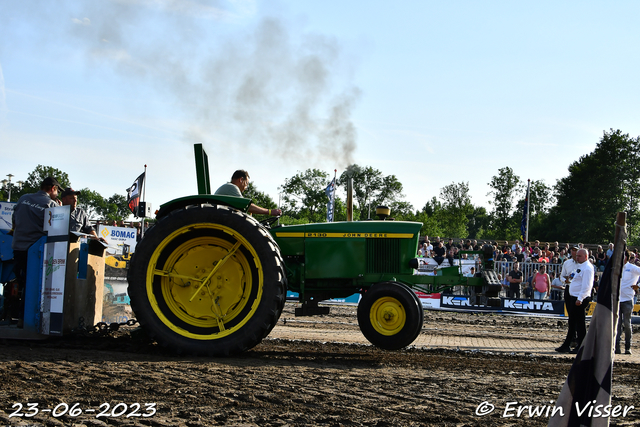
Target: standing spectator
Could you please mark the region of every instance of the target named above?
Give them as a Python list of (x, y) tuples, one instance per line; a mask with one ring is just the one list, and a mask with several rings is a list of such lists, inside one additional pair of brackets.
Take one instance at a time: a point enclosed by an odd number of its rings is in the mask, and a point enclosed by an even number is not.
[(447, 259), (449, 262), (450, 266), (454, 266), (454, 259), (456, 256), (457, 252), (457, 248), (452, 244), (448, 250), (447, 248)]
[(549, 263), (551, 259), (546, 256), (546, 251), (542, 250), (539, 252), (538, 261), (538, 262), (543, 263)]
[(534, 284), (534, 299), (539, 300), (545, 299), (545, 297), (549, 294), (550, 290), (550, 280), (549, 276), (546, 272), (546, 267), (543, 263), (540, 267), (533, 280)]
[[(69, 232), (78, 232), (88, 234), (94, 239), (98, 239), (97, 233), (90, 224), (88, 217), (84, 210), (77, 205), (77, 197), (80, 193), (80, 191), (75, 191), (71, 188), (67, 188), (61, 192), (60, 196), (63, 206), (70, 206), (70, 215)], [(74, 234), (72, 237), (76, 240), (78, 239)], [(105, 241), (104, 239), (100, 239), (101, 241)]]
[(566, 286), (570, 284), (572, 279), (571, 273), (576, 269), (576, 256), (578, 249), (575, 245), (571, 250), (571, 258), (567, 259), (563, 264), (561, 275), (561, 280), (562, 278), (566, 290)]
[(504, 261), (511, 262), (513, 261), (513, 256), (511, 252), (511, 248), (507, 248), (507, 249), (502, 258)]
[(525, 256), (522, 252), (522, 251), (521, 247), (517, 247), (515, 251), (515, 256), (514, 256), (516, 261), (520, 262), (520, 263), (525, 261)]
[(537, 262), (540, 256), (540, 250), (538, 246), (535, 246), (533, 249), (531, 254), (530, 257), (532, 260), (532, 262)]
[(15, 206), (12, 219), (13, 231), (12, 247), (14, 258), (14, 271), (16, 278), (16, 288), (8, 293), (3, 292), (6, 299), (5, 306), (5, 317), (10, 320), (14, 316), (18, 318), (17, 327), (22, 329), (24, 318), (24, 293), (26, 282), (28, 250), (33, 244), (47, 234), (43, 229), (46, 208), (59, 206), (58, 191), (62, 191), (60, 185), (54, 177), (47, 177), (42, 181), (38, 192), (21, 196)]
[(509, 272), (507, 276), (507, 280), (509, 283), (509, 289), (508, 298), (520, 298), (520, 289), (522, 281), (522, 271), (519, 270), (519, 263), (514, 261), (513, 265), (513, 269)]
[(534, 278), (538, 272), (538, 270), (534, 269), (531, 274), (526, 281), (526, 285), (524, 291), (524, 293), (525, 297), (530, 299), (533, 298), (533, 292)]
[(425, 241), (426, 245), (427, 257), (431, 257), (432, 255), (433, 250), (433, 246), (428, 239)]
[(607, 252), (606, 250), (607, 260), (612, 257), (614, 248), (614, 244), (613, 243), (609, 243), (608, 248)]
[(562, 295), (564, 291), (564, 286), (560, 277), (553, 272), (549, 274), (552, 281), (551, 284), (551, 300), (562, 300)]
[[(576, 254), (575, 261), (575, 270), (571, 273), (572, 279), (571, 283), (565, 290), (565, 304), (568, 315), (569, 314), (567, 335), (562, 345), (556, 349), (556, 351), (565, 353), (569, 352), (576, 354), (586, 334), (585, 317), (585, 311), (591, 299), (590, 297), (593, 285), (594, 271), (592, 264), (587, 259), (588, 254), (586, 249), (579, 249)], [(573, 349), (569, 348), (573, 338), (574, 332), (577, 332), (577, 346)]]
[(598, 245), (597, 250), (595, 255), (596, 261), (596, 266), (598, 270), (599, 271), (604, 271), (605, 266), (608, 258), (601, 245)]
[(418, 257), (427, 257), (426, 252), (426, 243), (423, 243), (423, 244), (419, 246), (417, 253)]
[(445, 246), (445, 248), (447, 252), (450, 251), (453, 246), (455, 246), (453, 240), (453, 238), (449, 238), (448, 241), (448, 242)]
[(620, 344), (622, 332), (624, 327), (625, 339), (625, 354), (631, 354), (631, 342), (632, 336), (631, 317), (633, 309), (635, 292), (638, 288), (637, 283), (640, 276), (640, 267), (635, 265), (635, 254), (625, 251), (625, 257), (627, 261), (623, 267), (622, 275), (620, 283), (620, 304), (618, 325), (615, 346), (615, 353), (620, 355)]
[(444, 260), (445, 255), (446, 251), (441, 241), (440, 242), (438, 236), (437, 238), (435, 238), (439, 241), (437, 243), (437, 247), (435, 247), (433, 251), (434, 255), (433, 257), (435, 261), (436, 261), (438, 265), (441, 265)]
[(568, 257), (565, 249), (563, 248), (562, 248), (558, 257), (558, 259), (560, 263), (564, 263), (565, 260), (569, 258)]
[(518, 248), (522, 249), (521, 248), (519, 240), (516, 239), (514, 244), (513, 244), (511, 248), (514, 253), (515, 253)]

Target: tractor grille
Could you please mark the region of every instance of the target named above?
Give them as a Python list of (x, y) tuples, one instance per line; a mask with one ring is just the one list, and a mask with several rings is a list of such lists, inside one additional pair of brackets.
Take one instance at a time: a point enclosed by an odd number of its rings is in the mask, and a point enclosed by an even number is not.
[(371, 238), (366, 240), (367, 264), (367, 273), (400, 273), (400, 239), (383, 239)]

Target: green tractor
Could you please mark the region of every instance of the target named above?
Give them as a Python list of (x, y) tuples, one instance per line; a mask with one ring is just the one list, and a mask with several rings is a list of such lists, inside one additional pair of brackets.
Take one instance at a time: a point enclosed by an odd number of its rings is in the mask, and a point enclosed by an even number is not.
[(424, 318), (422, 304), (414, 291), (439, 292), (455, 286), (469, 286), (472, 294), (488, 305), (498, 305), (501, 286), (493, 269), (492, 249), (469, 253), (478, 256), (476, 277), (463, 277), (458, 266), (439, 269), (436, 275), (417, 275), (418, 261), (415, 257), (421, 223), (384, 220), (336, 222), (273, 227), (273, 218), (262, 224), (246, 213), (251, 199), (210, 195), (206, 154), (199, 143), (195, 148), (199, 195), (180, 198), (162, 205), (157, 214), (157, 222), (139, 243), (131, 261), (128, 277), (131, 306), (142, 327), (162, 344), (183, 353), (223, 356), (237, 354), (256, 346), (275, 326), (283, 309), (287, 290), (298, 292), (300, 305), (296, 310), (297, 317), (328, 313), (329, 307), (317, 305), (320, 301), (362, 294), (357, 311), (358, 323), (363, 334), (372, 344), (387, 350), (401, 349), (412, 343), (421, 331)]

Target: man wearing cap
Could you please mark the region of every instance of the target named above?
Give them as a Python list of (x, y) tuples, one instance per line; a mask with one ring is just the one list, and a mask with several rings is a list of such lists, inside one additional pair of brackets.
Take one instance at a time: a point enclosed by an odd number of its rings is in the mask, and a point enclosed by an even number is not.
[(27, 259), (28, 249), (46, 233), (43, 229), (45, 209), (51, 207), (59, 206), (58, 193), (61, 187), (57, 180), (52, 177), (47, 177), (42, 181), (38, 192), (21, 196), (14, 209), (12, 220), (13, 224), (12, 234), (13, 234), (12, 246), (14, 254), (14, 270), (18, 287), (7, 300), (11, 307), (9, 316), (15, 315), (20, 319), (17, 326), (21, 327), (24, 314), (24, 300), (22, 296), (26, 279)]
[(75, 191), (71, 188), (66, 188), (61, 194), (62, 206), (70, 206), (70, 217), (69, 232), (78, 232), (91, 235), (93, 238), (98, 239), (97, 235), (90, 223), (87, 215), (83, 209), (77, 206), (77, 197), (80, 193), (80, 191)]
[[(224, 195), (238, 197), (242, 197), (242, 192), (244, 192), (248, 186), (250, 177), (247, 171), (243, 170), (236, 170), (232, 176), (231, 181), (219, 187), (214, 194), (219, 195)], [(251, 203), (248, 210), (249, 213), (277, 216), (283, 215), (281, 209), (271, 209), (263, 208)]]

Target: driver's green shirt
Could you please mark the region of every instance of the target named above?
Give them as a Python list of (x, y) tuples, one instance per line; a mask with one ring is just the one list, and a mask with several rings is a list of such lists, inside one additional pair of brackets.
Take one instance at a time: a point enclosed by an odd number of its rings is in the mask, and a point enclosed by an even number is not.
[(222, 195), (238, 197), (243, 197), (238, 187), (234, 184), (230, 183), (226, 183), (221, 186), (216, 190), (214, 194), (218, 195)]

